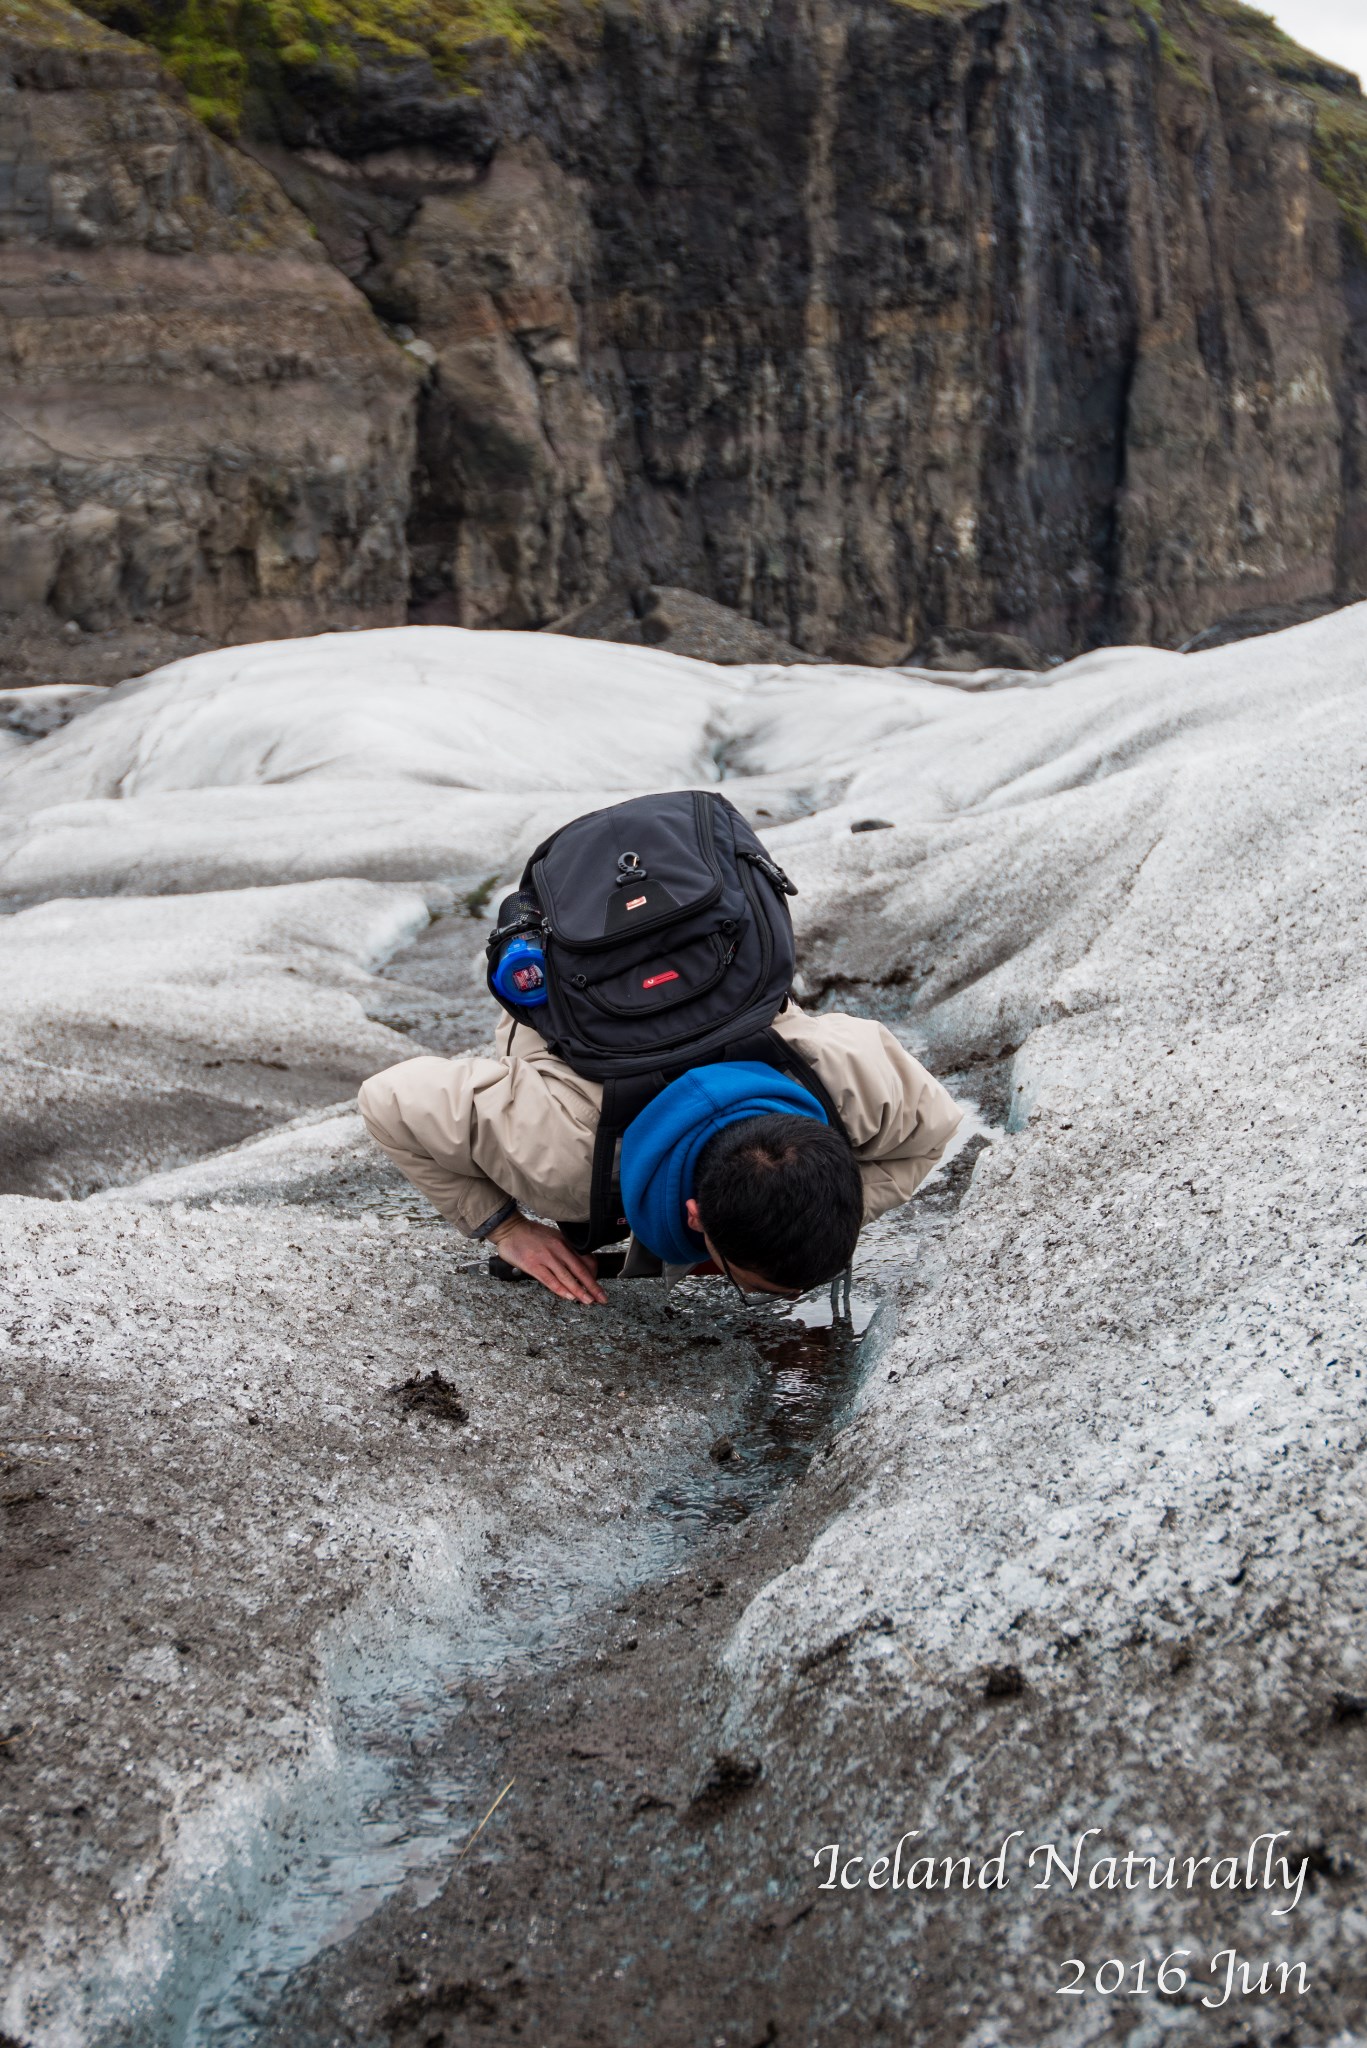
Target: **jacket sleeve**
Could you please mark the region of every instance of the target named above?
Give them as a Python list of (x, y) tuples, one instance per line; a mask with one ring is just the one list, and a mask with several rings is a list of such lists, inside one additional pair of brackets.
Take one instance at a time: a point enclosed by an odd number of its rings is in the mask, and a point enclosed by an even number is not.
[(864, 1189), (864, 1219), (866, 1223), (909, 1200), (942, 1157), (963, 1115), (943, 1085), (882, 1025), (876, 1025), (877, 1051), (867, 1063), (861, 1062), (860, 1110), (871, 1127), (868, 1137), (855, 1143)]
[(480, 1093), (503, 1079), (504, 1061), (476, 1058), (453, 1060), (431, 1056), (411, 1059), (370, 1078), (359, 1090), (359, 1111), (372, 1138), (436, 1209), (468, 1237), (481, 1236), (513, 1209), (513, 1199), (475, 1162), (475, 1134)]
[(601, 1088), (549, 1056), (533, 1033), (524, 1029), (529, 1053), (521, 1056), (414, 1057), (373, 1077), (360, 1089), (359, 1106), (368, 1130), (387, 1155), (444, 1216), (467, 1236), (482, 1237), (518, 1204), (540, 1216), (567, 1222), (586, 1214)]
[(787, 1012), (778, 1027), (810, 1059), (835, 1100), (858, 1159), (864, 1191), (864, 1222), (908, 1201), (941, 1158), (963, 1114), (944, 1088), (886, 1027), (871, 1020), (834, 1013), (805, 1015)]

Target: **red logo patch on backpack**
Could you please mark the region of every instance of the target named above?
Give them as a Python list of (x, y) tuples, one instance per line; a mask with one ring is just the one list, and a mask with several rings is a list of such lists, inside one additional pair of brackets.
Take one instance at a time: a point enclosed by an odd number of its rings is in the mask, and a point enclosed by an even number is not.
[(680, 978), (677, 972), (673, 970), (668, 970), (652, 976), (644, 980), (642, 984), (643, 989), (648, 990)]

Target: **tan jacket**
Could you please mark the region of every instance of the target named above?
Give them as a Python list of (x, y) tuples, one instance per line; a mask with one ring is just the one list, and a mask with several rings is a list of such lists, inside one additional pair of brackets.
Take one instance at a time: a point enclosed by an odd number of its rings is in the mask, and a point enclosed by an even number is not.
[[(509, 1200), (553, 1222), (575, 1222), (587, 1216), (594, 1140), (601, 1105), (601, 1084), (581, 1077), (553, 1055), (531, 1026), (513, 1023), (504, 1017), (495, 1036), (498, 1056), (415, 1057), (368, 1079), (359, 1092), (360, 1111), (373, 1138), (438, 1211), (468, 1236), (480, 1236), (509, 1210)], [(861, 1165), (866, 1222), (909, 1199), (941, 1156), (961, 1117), (946, 1090), (878, 1023), (839, 1014), (808, 1014), (789, 1006), (774, 1027), (808, 1059), (833, 1097)]]

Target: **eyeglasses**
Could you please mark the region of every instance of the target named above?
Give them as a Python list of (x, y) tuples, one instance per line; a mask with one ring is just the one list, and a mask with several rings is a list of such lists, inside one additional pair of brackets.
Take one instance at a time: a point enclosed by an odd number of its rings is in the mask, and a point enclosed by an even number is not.
[[(741, 1286), (725, 1257), (714, 1247), (715, 1257), (723, 1272), (743, 1303), (748, 1301), (747, 1290)], [(781, 1289), (769, 1287), (755, 1288), (755, 1293), (792, 1301), (799, 1300), (805, 1290), (801, 1289)]]
[(745, 1290), (741, 1287), (725, 1257), (718, 1251), (716, 1255), (725, 1276), (741, 1300), (745, 1303), (746, 1297)]

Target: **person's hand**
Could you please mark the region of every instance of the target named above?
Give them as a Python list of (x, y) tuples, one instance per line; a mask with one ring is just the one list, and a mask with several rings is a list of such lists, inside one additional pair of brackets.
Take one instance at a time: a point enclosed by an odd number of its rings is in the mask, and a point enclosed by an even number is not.
[(489, 1237), (501, 1257), (542, 1284), (557, 1297), (586, 1304), (605, 1305), (607, 1297), (596, 1280), (596, 1259), (576, 1254), (553, 1227), (519, 1215), (499, 1226)]

